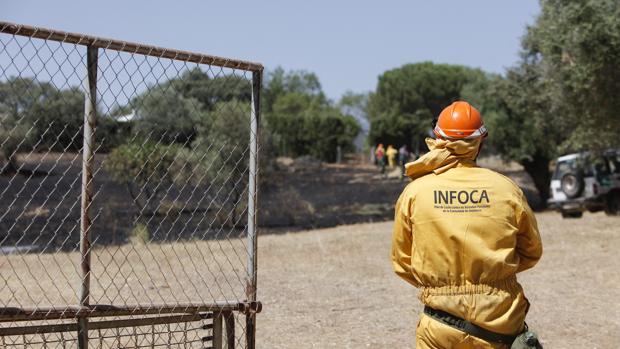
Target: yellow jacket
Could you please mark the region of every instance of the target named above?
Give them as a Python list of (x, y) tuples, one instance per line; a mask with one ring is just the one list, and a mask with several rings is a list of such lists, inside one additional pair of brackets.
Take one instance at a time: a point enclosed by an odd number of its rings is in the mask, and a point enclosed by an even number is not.
[(394, 157), (398, 154), (398, 150), (391, 146), (388, 146), (387, 150), (386, 151), (386, 156), (390, 157)]
[(513, 334), (521, 330), (529, 304), (516, 278), (516, 273), (533, 267), (542, 256), (542, 246), (535, 218), (521, 190), (507, 177), (487, 169), (476, 167), (475, 161), (480, 141), (451, 141), (426, 139), (430, 152), (416, 161), (406, 165), (406, 174), (414, 180), (404, 189), (396, 204), (391, 257), (396, 274), (415, 286), (421, 288), (420, 300), (428, 306), (445, 311), (465, 319), (489, 330), (506, 334)]
[(396, 155), (398, 154), (398, 150), (397, 150), (393, 147), (391, 145), (387, 147), (386, 154), (386, 155), (388, 158), (389, 166), (392, 167), (396, 165)]

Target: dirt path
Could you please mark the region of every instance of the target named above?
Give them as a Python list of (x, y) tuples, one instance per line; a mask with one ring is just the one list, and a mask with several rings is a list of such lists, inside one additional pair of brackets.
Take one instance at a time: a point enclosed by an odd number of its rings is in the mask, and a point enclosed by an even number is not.
[[(263, 312), (258, 317), (258, 348), (413, 348), (414, 329), (421, 307), (416, 297), (418, 292), (393, 275), (388, 260), (391, 222), (353, 225), (291, 234), (263, 236), (259, 241), (259, 298), (264, 304)], [(532, 304), (528, 322), (540, 335), (546, 348), (617, 348), (620, 338), (620, 259), (617, 254), (620, 244), (620, 218), (612, 218), (599, 214), (587, 214), (580, 220), (562, 220), (558, 214), (549, 212), (538, 215), (545, 250), (543, 258), (536, 268), (521, 275), (520, 279)]]

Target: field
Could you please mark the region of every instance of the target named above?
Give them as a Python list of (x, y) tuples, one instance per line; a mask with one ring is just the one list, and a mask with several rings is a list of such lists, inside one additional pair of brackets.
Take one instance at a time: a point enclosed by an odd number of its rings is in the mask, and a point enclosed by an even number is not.
[[(417, 291), (393, 275), (388, 258), (391, 222), (342, 226), (326, 229), (280, 235), (263, 236), (259, 241), (259, 297), (265, 307), (258, 317), (258, 348), (413, 348), (414, 332), (421, 306), (416, 297)], [(620, 259), (617, 254), (620, 244), (620, 218), (613, 218), (600, 214), (585, 214), (583, 219), (563, 220), (557, 213), (547, 212), (537, 215), (544, 245), (544, 255), (537, 267), (521, 274), (519, 278), (532, 305), (528, 318), (529, 325), (538, 332), (546, 349), (585, 348), (617, 348), (620, 341)]]
[[(258, 315), (258, 348), (413, 348), (414, 329), (421, 309), (416, 291), (392, 273), (388, 257), (393, 204), (406, 182), (398, 180), (398, 170), (384, 179), (373, 166), (324, 165), (317, 167), (286, 169), (273, 174), (268, 185), (261, 187), (258, 297), (263, 303), (263, 312)], [(244, 298), (246, 251), (244, 232), (231, 228), (209, 235), (210, 230), (202, 230), (201, 219), (196, 223), (182, 212), (165, 225), (167, 216), (153, 221), (175, 238), (157, 238), (150, 244), (135, 243), (130, 237), (133, 212), (125, 188), (100, 175), (101, 203), (105, 203), (94, 226), (95, 248), (93, 252), (92, 303), (111, 304), (209, 302), (214, 299), (240, 300)], [(620, 247), (620, 219), (598, 214), (585, 214), (584, 219), (564, 220), (557, 213), (543, 212), (538, 215), (545, 251), (541, 264), (519, 276), (532, 305), (527, 323), (540, 334), (546, 348), (616, 348), (620, 340), (620, 261), (616, 252)], [(43, 306), (76, 304), (79, 291), (79, 256), (75, 249), (77, 234), (79, 165), (70, 154), (43, 159), (22, 159), (31, 167), (39, 160), (50, 176), (17, 177), (13, 180), (6, 176), (0, 178), (14, 202), (3, 201), (5, 212), (0, 227), (9, 230), (24, 244), (50, 241), (48, 250), (32, 253), (0, 255), (0, 299), (3, 306)], [(497, 169), (512, 177), (524, 190), (533, 207), (537, 205), (535, 192), (527, 175), (518, 167), (487, 159), (483, 165)], [(8, 238), (2, 247), (12, 248), (14, 241)], [(48, 196), (37, 195), (39, 188), (48, 192)], [(179, 228), (176, 217), (187, 223)], [(15, 191), (23, 186), (27, 189), (19, 195)], [(193, 233), (186, 238), (180, 230)]]
[[(417, 291), (393, 275), (388, 258), (392, 222), (347, 225), (316, 230), (264, 235), (259, 239), (259, 298), (263, 303), (263, 310), (258, 316), (258, 348), (413, 348), (414, 329), (421, 306), (417, 300)], [(620, 219), (598, 214), (586, 214), (583, 219), (563, 220), (557, 213), (546, 212), (537, 214), (545, 250), (538, 267), (519, 275), (532, 306), (527, 322), (540, 334), (546, 348), (617, 348), (620, 338), (620, 260), (617, 255), (620, 244)], [(223, 242), (215, 240), (182, 242), (167, 244), (109, 246), (94, 250), (93, 303), (107, 303), (115, 298), (117, 304), (205, 301), (215, 298), (243, 299), (241, 265), (233, 267), (227, 258), (243, 251), (242, 240)], [(11, 304), (28, 304), (34, 300), (40, 304), (76, 304), (78, 291), (77, 253), (7, 255), (0, 257), (0, 267), (6, 271), (0, 299)], [(230, 277), (223, 279), (213, 278), (209, 271), (210, 265), (219, 268)], [(203, 259), (207, 263), (187, 268), (181, 267)], [(113, 282), (109, 273), (121, 277)], [(175, 277), (173, 270), (183, 270)]]

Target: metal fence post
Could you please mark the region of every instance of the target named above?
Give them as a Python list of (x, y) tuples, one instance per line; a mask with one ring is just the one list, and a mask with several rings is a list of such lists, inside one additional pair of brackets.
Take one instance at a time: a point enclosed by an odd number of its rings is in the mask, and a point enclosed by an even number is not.
[(235, 315), (230, 311), (224, 311), (223, 314), (226, 330), (226, 348), (229, 349), (234, 349), (235, 347)]
[[(89, 306), (90, 285), (90, 274), (91, 270), (90, 259), (90, 241), (89, 232), (92, 222), (88, 211), (92, 201), (92, 186), (94, 153), (93, 149), (94, 147), (96, 116), (97, 70), (98, 52), (98, 48), (87, 46), (87, 87), (85, 95), (85, 102), (83, 138), (82, 171), (81, 206), (80, 244), (81, 266), (81, 275), (82, 281), (80, 293), (80, 306), (85, 307)], [(82, 315), (78, 320), (78, 338), (79, 348), (84, 349), (88, 348), (88, 318)]]
[[(249, 164), (248, 208), (248, 269), (246, 293), (249, 302), (256, 302), (257, 278), (257, 244), (256, 221), (257, 178), (258, 166), (258, 139), (260, 116), (260, 93), (262, 82), (262, 70), (253, 71), (252, 78), (252, 99), (250, 123)], [(246, 322), (246, 342), (248, 349), (253, 349), (255, 345), (256, 317), (256, 312), (251, 310), (247, 313)]]
[(213, 329), (212, 349), (223, 349), (223, 316), (222, 312), (218, 311), (219, 312), (215, 312), (213, 320)]

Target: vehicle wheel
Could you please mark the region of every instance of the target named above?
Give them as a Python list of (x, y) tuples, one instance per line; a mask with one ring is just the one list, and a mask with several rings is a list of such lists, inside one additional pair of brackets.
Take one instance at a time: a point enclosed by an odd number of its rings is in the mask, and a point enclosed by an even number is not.
[(582, 174), (577, 173), (566, 173), (561, 179), (561, 190), (565, 193), (568, 198), (575, 198), (581, 195), (584, 188), (584, 183)]
[(606, 204), (605, 211), (606, 214), (611, 216), (620, 215), (620, 192), (615, 192), (609, 193)]
[(562, 211), (561, 214), (563, 218), (580, 218), (583, 216), (583, 212), (579, 211), (569, 211), (571, 212)]

